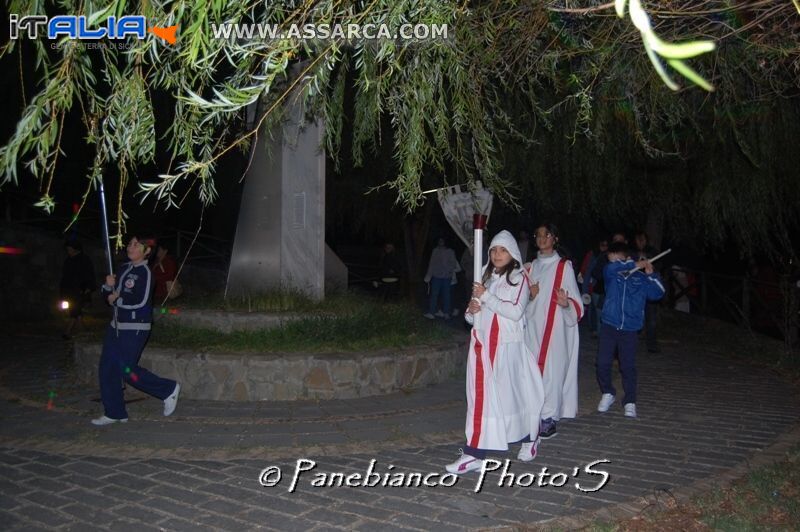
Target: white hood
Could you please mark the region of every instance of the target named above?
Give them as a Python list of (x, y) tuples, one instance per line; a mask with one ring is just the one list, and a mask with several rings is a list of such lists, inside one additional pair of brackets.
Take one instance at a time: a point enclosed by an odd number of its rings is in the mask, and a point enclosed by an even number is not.
[(491, 264), (491, 250), (493, 247), (500, 246), (504, 247), (518, 263), (520, 268), (523, 264), (519, 247), (515, 238), (509, 231), (501, 230), (491, 241), (487, 255), (487, 259), (485, 264), (484, 273)]

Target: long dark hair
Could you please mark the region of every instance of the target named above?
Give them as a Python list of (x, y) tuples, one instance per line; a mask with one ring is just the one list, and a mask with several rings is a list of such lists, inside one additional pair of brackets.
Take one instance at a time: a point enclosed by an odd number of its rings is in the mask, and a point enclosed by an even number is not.
[[(521, 267), (520, 263), (512, 256), (511, 261), (507, 264), (497, 273), (502, 276), (505, 273), (507, 283), (512, 286), (516, 286), (516, 284), (511, 281), (510, 276), (513, 271)], [(482, 278), (481, 283), (485, 285), (491, 276), (494, 268), (491, 262), (491, 247), (489, 253), (489, 262)]]

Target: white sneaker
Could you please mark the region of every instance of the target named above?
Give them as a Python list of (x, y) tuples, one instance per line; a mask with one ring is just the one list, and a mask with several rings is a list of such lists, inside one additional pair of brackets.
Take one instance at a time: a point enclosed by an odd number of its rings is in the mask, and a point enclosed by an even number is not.
[(164, 400), (164, 409), (163, 416), (170, 416), (175, 410), (177, 405), (179, 393), (181, 388), (179, 383), (176, 383), (175, 388), (171, 395)]
[(470, 455), (463, 454), (463, 450), (459, 450), (461, 454), (456, 461), (450, 464), (446, 465), (446, 469), (449, 473), (456, 474), (461, 474), (473, 471), (481, 468), (483, 461)]
[(435, 316), (440, 318), (444, 318), (449, 317), (444, 312), (440, 310), (441, 311), (436, 312)]
[(90, 421), (94, 426), (103, 426), (112, 424), (117, 423), (126, 423), (128, 420), (128, 418), (117, 419), (111, 418), (104, 415)]
[(538, 445), (540, 440), (538, 438), (533, 442), (522, 443), (520, 450), (517, 457), (520, 461), (527, 462), (532, 461), (537, 455)]
[(461, 313), (460, 309), (456, 308), (457, 309), (453, 309), (452, 314), (453, 317), (456, 317), (460, 315)]
[(638, 417), (637, 416), (636, 407), (635, 403), (628, 403), (624, 405), (624, 413), (625, 417), (634, 418)]
[(615, 396), (609, 393), (602, 394), (602, 396), (597, 408), (598, 412), (607, 412), (612, 404), (613, 404), (615, 400)]
[(422, 316), (430, 320), (434, 320), (435, 318), (436, 317), (432, 314), (430, 313), (426, 313)]

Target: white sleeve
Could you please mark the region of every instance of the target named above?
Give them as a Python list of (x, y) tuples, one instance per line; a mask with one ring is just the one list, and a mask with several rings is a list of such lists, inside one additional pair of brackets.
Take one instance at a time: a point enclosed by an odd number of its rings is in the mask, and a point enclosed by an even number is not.
[(474, 319), (475, 321), (474, 315), (466, 311), (465, 310), (464, 317), (465, 321), (469, 324), (474, 326)]
[(483, 294), (480, 298), (481, 304), (486, 306), (486, 307), (502, 317), (515, 321), (519, 321), (523, 317), (529, 298), (527, 275), (522, 275), (519, 284), (519, 288), (513, 301), (501, 299), (487, 290)]

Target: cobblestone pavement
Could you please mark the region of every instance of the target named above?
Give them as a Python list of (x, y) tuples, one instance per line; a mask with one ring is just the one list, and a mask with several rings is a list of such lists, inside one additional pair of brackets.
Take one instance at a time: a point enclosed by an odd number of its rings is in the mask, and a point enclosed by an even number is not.
[[(618, 403), (606, 415), (595, 412), (598, 393), (593, 377), (594, 342), (585, 341), (581, 353), (581, 411), (579, 419), (560, 423), (558, 436), (541, 444), (539, 458), (528, 464), (516, 461), (516, 451), (495, 455), (498, 469), (482, 478), (476, 473), (456, 479), (444, 475), (443, 465), (453, 460), (462, 441), (465, 409), (463, 378), (417, 391), (356, 400), (242, 403), (181, 400), (173, 417), (161, 417), (162, 402), (127, 391), (130, 422), (101, 428), (90, 426), (88, 420), (101, 412), (96, 387), (83, 387), (71, 381), (68, 346), (43, 335), (15, 335), (6, 341), (0, 359), (0, 528), (4, 530), (57, 529), (61, 530), (240, 529), (309, 530), (453, 530), (530, 526), (563, 517), (610, 507), (630, 511), (645, 497), (664, 496), (751, 460), (797, 426), (800, 409), (793, 391), (769, 372), (728, 360), (725, 356), (670, 344), (658, 355), (642, 353), (639, 359), (640, 391), (638, 420), (624, 418)], [(265, 484), (282, 476), (275, 487), (262, 486), (259, 480), (263, 470)], [(411, 486), (383, 485), (401, 482)]]

